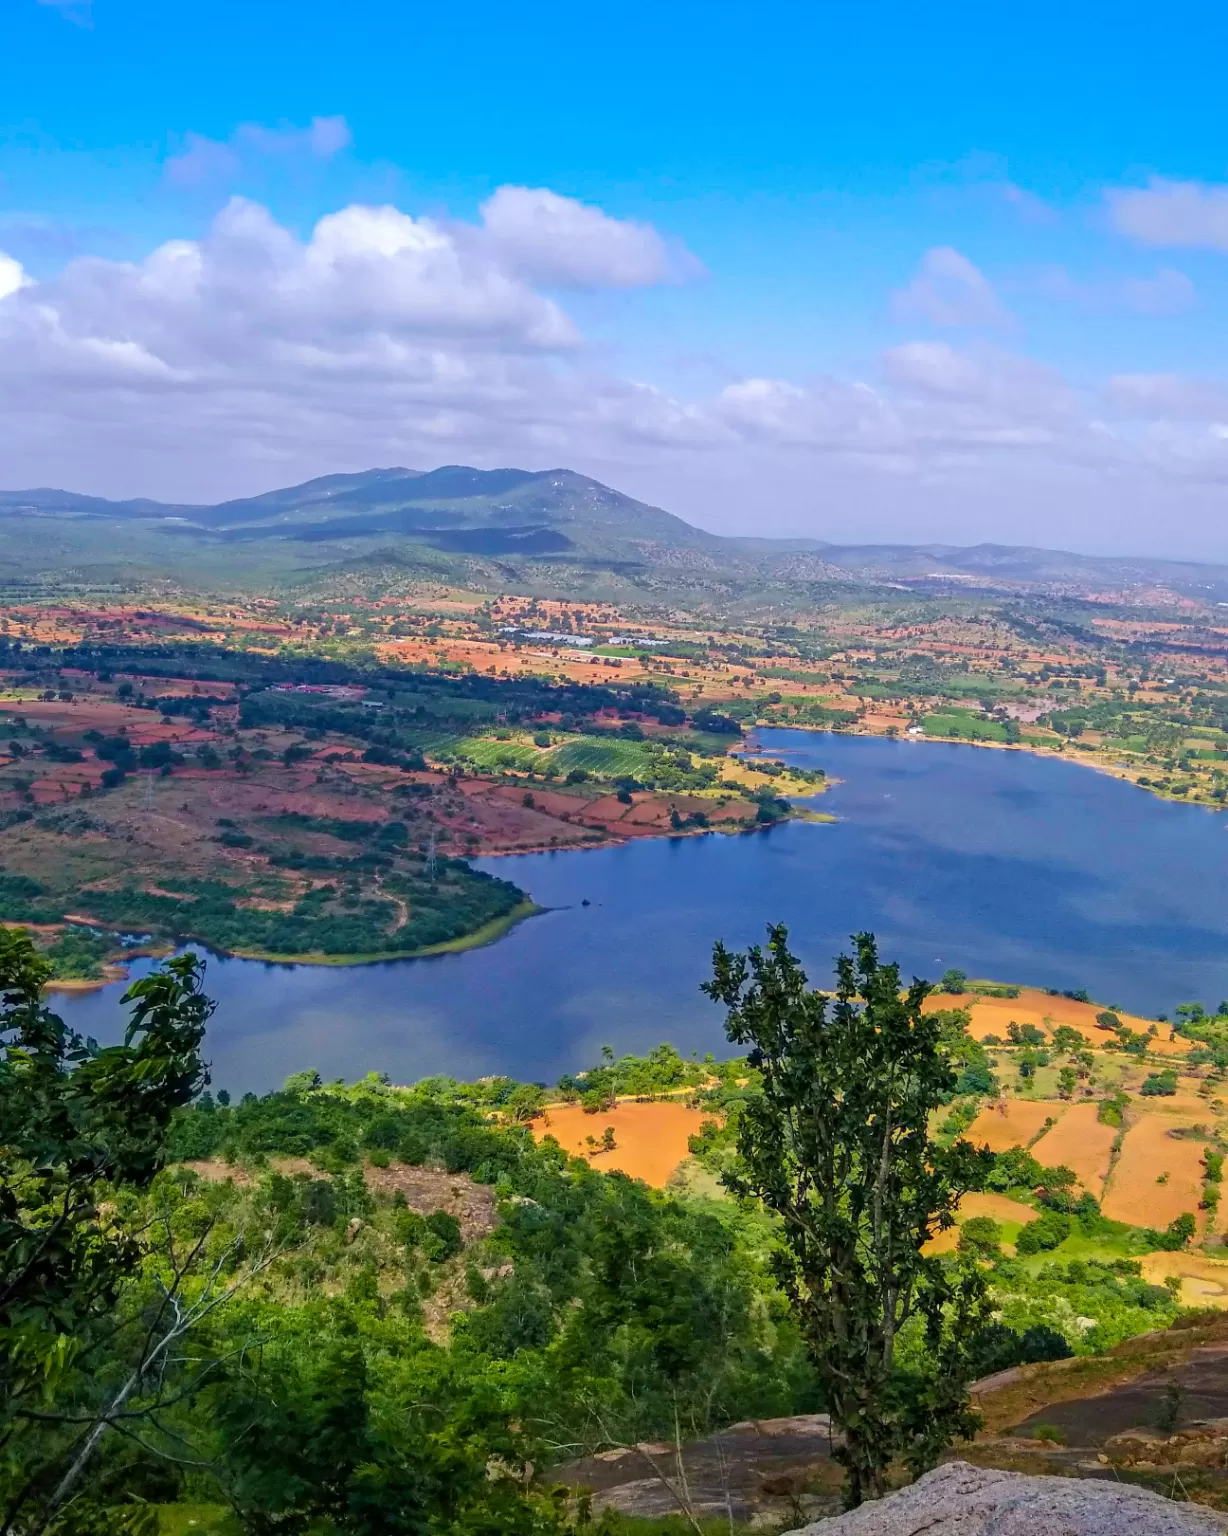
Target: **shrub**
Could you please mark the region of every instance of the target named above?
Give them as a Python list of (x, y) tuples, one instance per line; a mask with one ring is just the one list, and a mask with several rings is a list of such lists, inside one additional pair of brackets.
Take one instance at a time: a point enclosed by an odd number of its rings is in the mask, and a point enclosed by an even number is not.
[(986, 1258), (997, 1256), (1000, 1252), (1002, 1227), (992, 1217), (982, 1216), (969, 1218), (960, 1227), (958, 1245), (958, 1251)]
[(1042, 1216), (1022, 1227), (1016, 1241), (1016, 1249), (1020, 1256), (1055, 1249), (1071, 1234), (1073, 1223), (1071, 1216), (1054, 1211), (1046, 1211)]
[(1172, 1069), (1167, 1069), (1162, 1072), (1150, 1074), (1143, 1083), (1139, 1091), (1144, 1096), (1172, 1096), (1176, 1094), (1178, 1085), (1176, 1073)]

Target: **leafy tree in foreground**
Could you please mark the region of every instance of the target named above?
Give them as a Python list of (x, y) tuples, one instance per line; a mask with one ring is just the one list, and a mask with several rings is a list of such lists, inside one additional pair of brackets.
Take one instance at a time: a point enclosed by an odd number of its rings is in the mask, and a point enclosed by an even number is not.
[(974, 1264), (952, 1269), (921, 1251), (932, 1235), (951, 1226), (960, 1195), (983, 1186), (993, 1155), (960, 1139), (944, 1148), (929, 1137), (929, 1117), (951, 1094), (956, 1077), (942, 1044), (940, 1022), (921, 1011), (929, 986), (917, 980), (902, 997), (898, 966), (880, 964), (872, 934), (855, 936), (856, 955), (838, 959), (834, 1001), (813, 989), (788, 944), (784, 925), (770, 927), (768, 945), (737, 956), (716, 945), (713, 978), (703, 990), (728, 1008), (727, 1031), (762, 1077), (762, 1096), (746, 1102), (739, 1125), (739, 1168), (723, 1177), (735, 1193), (760, 1199), (783, 1223), (777, 1271), (799, 1321), (844, 1446), (837, 1453), (847, 1470), (846, 1501), (850, 1508), (883, 1492), (889, 1463), (902, 1457), (916, 1474), (933, 1463), (943, 1446), (977, 1427), (966, 1389), (976, 1370), (971, 1348), (987, 1318), (986, 1283)]
[[(164, 1162), (164, 1144), (173, 1110), (188, 1103), (207, 1079), (199, 1052), (212, 1004), (200, 991), (203, 966), (195, 956), (178, 957), (128, 989), (124, 1000), (134, 1005), (123, 1045), (102, 1049), (73, 1032), (40, 999), (50, 969), (24, 930), (0, 929), (0, 1529), (9, 1530), (22, 1509), (21, 1529), (40, 1529), (45, 1516), (28, 1512), (30, 1499), (49, 1511), (69, 1489), (55, 1486), (61, 1472), (30, 1458), (31, 1424), (54, 1421), (62, 1392), (75, 1376), (97, 1334), (107, 1329), (121, 1284), (138, 1269), (144, 1250), (140, 1237), (120, 1224), (109, 1192), (116, 1186), (147, 1187)], [(67, 1447), (68, 1463), (81, 1448)]]

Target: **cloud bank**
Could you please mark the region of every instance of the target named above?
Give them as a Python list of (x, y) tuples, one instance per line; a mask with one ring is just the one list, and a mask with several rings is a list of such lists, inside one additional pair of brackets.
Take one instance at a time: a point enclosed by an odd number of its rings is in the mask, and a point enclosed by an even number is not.
[[(1045, 365), (984, 341), (907, 340), (883, 352), (861, 377), (739, 378), (697, 399), (610, 371), (564, 304), (567, 290), (626, 289), (679, 280), (698, 266), (653, 229), (543, 189), (500, 187), (472, 224), (412, 216), (395, 207), (352, 204), (322, 218), (304, 238), (279, 225), (260, 204), (234, 197), (200, 240), (169, 240), (136, 263), (81, 256), (47, 282), (32, 282), (13, 258), (0, 254), (0, 438), (5, 482), (193, 500), (247, 492), (334, 469), (457, 461), (590, 468), (718, 527), (849, 536), (866, 506), (894, 506), (895, 532), (934, 537), (933, 507), (958, 504), (1001, 537), (1101, 545), (1122, 531), (1117, 499), (1219, 496), (1228, 482), (1228, 397), (1220, 385), (1147, 372), (1076, 384)], [(997, 326), (1006, 315), (990, 283), (969, 259), (947, 246), (930, 251), (897, 300), (901, 313), (937, 326)], [(289, 152), (336, 153), (342, 129), (313, 127)], [(1028, 527), (1003, 528), (1010, 506), (1035, 508)], [(1173, 278), (1159, 302), (1181, 301)]]

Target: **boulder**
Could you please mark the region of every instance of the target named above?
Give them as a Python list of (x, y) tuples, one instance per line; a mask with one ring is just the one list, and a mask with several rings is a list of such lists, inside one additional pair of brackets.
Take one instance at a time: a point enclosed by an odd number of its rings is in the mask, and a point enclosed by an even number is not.
[(1029, 1475), (977, 1468), (958, 1460), (938, 1467), (904, 1489), (845, 1514), (807, 1525), (795, 1536), (920, 1536), (1046, 1536), (1196, 1536), (1226, 1536), (1228, 1516), (1192, 1504), (1172, 1502), (1150, 1491), (1115, 1482)]

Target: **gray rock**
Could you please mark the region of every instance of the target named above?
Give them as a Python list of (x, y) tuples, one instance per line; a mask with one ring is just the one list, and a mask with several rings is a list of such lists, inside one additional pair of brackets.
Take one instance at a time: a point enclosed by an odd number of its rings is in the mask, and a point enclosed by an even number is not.
[(948, 1536), (1226, 1536), (1228, 1517), (1200, 1506), (1169, 1501), (1149, 1491), (1121, 1483), (1028, 1475), (976, 1468), (959, 1460), (942, 1465), (900, 1491), (851, 1512), (806, 1526), (794, 1536)]

